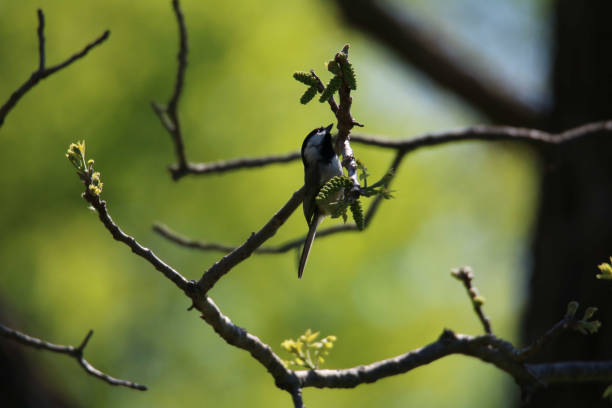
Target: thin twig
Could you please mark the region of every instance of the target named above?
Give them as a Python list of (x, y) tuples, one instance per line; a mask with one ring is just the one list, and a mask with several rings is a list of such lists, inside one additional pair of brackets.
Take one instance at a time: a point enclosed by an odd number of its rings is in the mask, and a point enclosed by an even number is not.
[(83, 358), (84, 350), (93, 334), (93, 330), (90, 330), (84, 339), (78, 347), (53, 344), (35, 337), (30, 336), (16, 330), (0, 325), (0, 335), (7, 338), (27, 346), (38, 349), (45, 350), (61, 354), (65, 354), (75, 359), (87, 373), (108, 383), (115, 386), (122, 386), (143, 391), (147, 390), (146, 386), (129, 381), (115, 378), (108, 375), (97, 369)]
[(272, 155), (254, 158), (241, 158), (205, 163), (187, 163), (185, 167), (181, 167), (178, 165), (173, 165), (169, 167), (174, 179), (180, 178), (188, 174), (199, 175), (214, 173), (221, 173), (234, 170), (266, 166), (271, 164), (286, 163), (296, 160), (300, 158), (300, 152), (293, 152), (281, 155)]
[(0, 108), (0, 126), (3, 125), (5, 118), (23, 96), (33, 87), (39, 82), (54, 73), (66, 67), (84, 56), (93, 48), (105, 41), (110, 36), (110, 31), (105, 31), (102, 35), (92, 42), (86, 45), (84, 49), (68, 58), (63, 62), (49, 68), (45, 68), (45, 44), (44, 29), (45, 23), (43, 11), (38, 8), (37, 13), (39, 23), (37, 28), (39, 60), (38, 68), (31, 75), (9, 98)]
[(37, 11), (38, 22), (39, 21), (37, 32), (38, 37), (39, 49), (39, 67), (38, 71), (44, 70), (45, 66), (45, 45), (44, 28), (45, 24), (43, 11), (39, 8)]
[[(601, 323), (597, 321), (590, 321), (592, 315), (598, 308), (587, 308), (582, 321), (575, 317), (578, 306), (578, 302), (570, 302), (568, 305), (568, 310), (565, 316), (543, 335), (538, 338), (531, 344), (518, 351), (516, 357), (518, 361), (525, 361), (539, 352), (544, 346), (548, 344), (566, 330), (576, 330), (583, 333), (593, 333), (598, 330)], [(584, 326), (591, 326), (590, 330)], [(589, 316), (589, 310), (591, 310), (591, 314)]]
[(492, 334), (491, 324), (489, 319), (482, 310), (482, 304), (484, 303), (484, 299), (479, 294), (477, 288), (472, 285), (472, 281), (474, 277), (473, 273), (470, 267), (466, 266), (458, 269), (453, 269), (451, 272), (452, 276), (461, 281), (466, 289), (472, 303), (474, 310), (483, 326), (485, 333)]
[[(236, 250), (236, 247), (226, 245), (214, 242), (206, 242), (192, 239), (179, 234), (173, 231), (166, 226), (158, 224), (154, 224), (153, 230), (163, 237), (181, 246), (204, 251), (216, 251), (224, 253), (229, 253)], [(277, 246), (264, 246), (256, 249), (253, 254), (274, 254), (285, 253), (293, 249), (301, 247), (306, 237), (304, 236)], [(320, 231), (323, 236), (337, 232), (337, 230), (358, 230), (354, 224), (342, 224)]]
[[(321, 80), (317, 75), (314, 70), (310, 70), (310, 73), (316, 78), (317, 82), (317, 89), (319, 93), (323, 93), (325, 86)], [(335, 115), (337, 115), (339, 109), (334, 97), (332, 96), (328, 99), (328, 103), (330, 106), (330, 108)]]
[(178, 179), (182, 175), (189, 173), (188, 167), (182, 135), (180, 121), (178, 114), (178, 106), (184, 85), (188, 51), (187, 32), (184, 17), (178, 0), (173, 0), (172, 5), (178, 25), (179, 31), (179, 40), (178, 65), (175, 84), (172, 95), (165, 107), (155, 102), (152, 102), (153, 109), (158, 116), (164, 127), (170, 134), (173, 141), (178, 163), (170, 167), (174, 180)]

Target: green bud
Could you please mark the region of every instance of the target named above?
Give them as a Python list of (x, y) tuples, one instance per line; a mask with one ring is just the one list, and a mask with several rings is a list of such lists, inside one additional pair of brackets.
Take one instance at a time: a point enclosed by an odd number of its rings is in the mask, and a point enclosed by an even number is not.
[(566, 314), (566, 317), (572, 318), (576, 316), (575, 315), (579, 307), (579, 303), (576, 301), (572, 301), (568, 303)]
[(478, 306), (482, 306), (485, 302), (485, 298), (482, 296), (477, 296), (473, 298), (473, 301), (474, 305)]

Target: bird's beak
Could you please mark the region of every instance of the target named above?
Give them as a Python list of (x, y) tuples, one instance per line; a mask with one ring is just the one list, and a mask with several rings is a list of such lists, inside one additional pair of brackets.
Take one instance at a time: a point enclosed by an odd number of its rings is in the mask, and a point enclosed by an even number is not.
[(331, 124), (327, 127), (324, 129), (328, 132), (330, 132), (333, 126), (333, 123)]

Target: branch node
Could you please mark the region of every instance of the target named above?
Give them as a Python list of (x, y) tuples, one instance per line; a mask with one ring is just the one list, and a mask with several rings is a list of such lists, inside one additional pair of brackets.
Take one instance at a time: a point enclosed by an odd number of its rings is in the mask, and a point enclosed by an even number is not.
[(456, 340), (456, 334), (451, 330), (447, 328), (445, 328), (439, 337), (439, 341), (447, 343), (448, 342)]

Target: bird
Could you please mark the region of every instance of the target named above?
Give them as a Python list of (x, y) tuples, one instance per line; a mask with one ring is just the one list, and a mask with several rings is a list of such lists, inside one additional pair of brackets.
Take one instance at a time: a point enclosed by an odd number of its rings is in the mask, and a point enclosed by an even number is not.
[(309, 228), (300, 259), (298, 271), (298, 278), (301, 278), (314, 240), (317, 228), (322, 221), (330, 213), (324, 208), (316, 204), (316, 199), (317, 195), (322, 186), (333, 177), (343, 175), (341, 164), (337, 154), (333, 148), (331, 132), (333, 123), (326, 127), (322, 127), (312, 130), (306, 137), (303, 142), (301, 150), (301, 156), (304, 167), (305, 195), (304, 193), (303, 208), (305, 217)]

